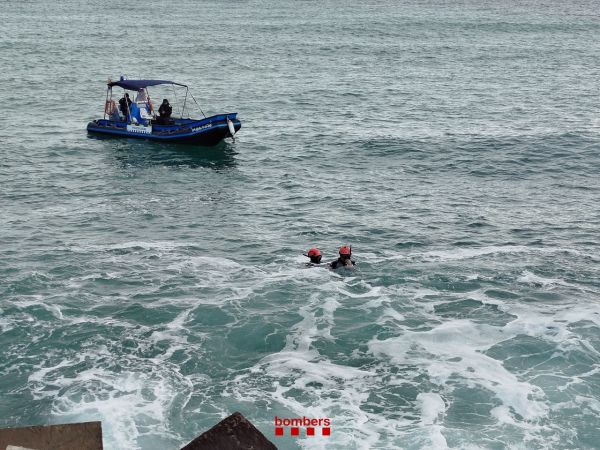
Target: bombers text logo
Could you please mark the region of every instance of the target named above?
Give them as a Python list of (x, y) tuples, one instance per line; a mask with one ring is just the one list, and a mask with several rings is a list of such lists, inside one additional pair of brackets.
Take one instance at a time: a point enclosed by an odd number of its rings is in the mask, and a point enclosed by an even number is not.
[[(275, 430), (275, 436), (284, 436), (286, 433), (286, 428), (289, 428), (289, 435), (294, 436), (313, 436), (318, 435), (325, 436), (329, 436), (331, 432), (331, 420), (328, 418), (309, 418), (304, 416), (300, 418), (280, 418), (275, 416), (274, 420)], [(301, 429), (305, 431), (301, 433)]]

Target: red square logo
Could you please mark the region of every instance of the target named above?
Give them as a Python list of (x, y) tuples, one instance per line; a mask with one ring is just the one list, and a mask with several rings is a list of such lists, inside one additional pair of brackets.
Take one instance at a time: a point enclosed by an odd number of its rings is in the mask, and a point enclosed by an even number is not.
[(275, 430), (275, 435), (278, 436), (282, 436), (284, 435), (284, 431), (283, 428), (280, 428), (276, 427)]
[(299, 434), (299, 428), (295, 427), (292, 427), (291, 430), (291, 435), (294, 436), (298, 436)]
[(322, 428), (322, 435), (325, 436), (329, 436), (330, 434), (330, 428), (324, 428), (326, 427)]
[(306, 431), (307, 436), (314, 436), (315, 434), (315, 429), (312, 427), (308, 427), (307, 426)]

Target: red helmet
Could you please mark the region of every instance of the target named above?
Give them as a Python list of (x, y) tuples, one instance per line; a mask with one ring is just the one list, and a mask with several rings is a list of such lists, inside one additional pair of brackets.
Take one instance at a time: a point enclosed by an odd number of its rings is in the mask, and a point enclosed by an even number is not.
[(350, 256), (351, 254), (351, 247), (347, 246), (342, 246), (341, 248), (340, 246), (339, 253), (341, 255)]
[(321, 256), (321, 253), (319, 249), (317, 248), (313, 248), (309, 249), (306, 255), (306, 256), (310, 257), (314, 257)]

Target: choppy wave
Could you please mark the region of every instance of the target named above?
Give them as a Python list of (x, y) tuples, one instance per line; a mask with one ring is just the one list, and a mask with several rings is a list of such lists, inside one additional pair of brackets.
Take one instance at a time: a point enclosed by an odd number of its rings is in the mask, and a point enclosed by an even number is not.
[[(0, 426), (14, 426), (84, 420), (103, 421), (105, 449), (176, 449), (238, 409), (281, 449), (596, 448), (598, 444), (600, 321), (598, 174), (597, 60), (599, 28), (595, 2), (515, 2), (482, 8), (479, 3), (338, 2), (216, 3), (171, 5), (151, 1), (131, 15), (102, 0), (90, 3), (67, 1), (59, 14), (50, 2), (10, 2), (3, 14), (0, 60), (5, 71), (0, 93), (10, 111), (0, 130), (3, 154), (0, 173)], [(194, 86), (194, 95), (206, 112), (238, 111), (243, 127), (236, 140), (209, 150), (86, 137), (85, 123), (101, 114), (106, 77), (122, 74), (176, 79)], [(277, 417), (329, 417), (332, 421), (332, 437), (275, 437), (272, 418)], [(357, 270), (340, 272), (305, 265), (304, 251), (318, 245), (329, 263), (344, 244), (352, 245)], [(121, 57), (123, 40), (136, 41), (159, 32), (162, 44)], [(103, 23), (102, 32), (88, 32), (92, 23)], [(156, 94), (175, 100), (170, 89)]]

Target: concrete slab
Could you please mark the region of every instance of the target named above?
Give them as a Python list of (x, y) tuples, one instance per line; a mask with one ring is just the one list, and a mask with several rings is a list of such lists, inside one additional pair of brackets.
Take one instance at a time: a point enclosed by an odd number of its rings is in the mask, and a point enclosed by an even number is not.
[(23, 447), (33, 450), (103, 450), (101, 422), (86, 422), (81, 423), (15, 428), (10, 428), (0, 429), (0, 450), (5, 450), (8, 446), (19, 447)]
[(235, 412), (201, 435), (182, 448), (182, 450), (277, 450), (277, 447), (273, 444), (239, 412)]

